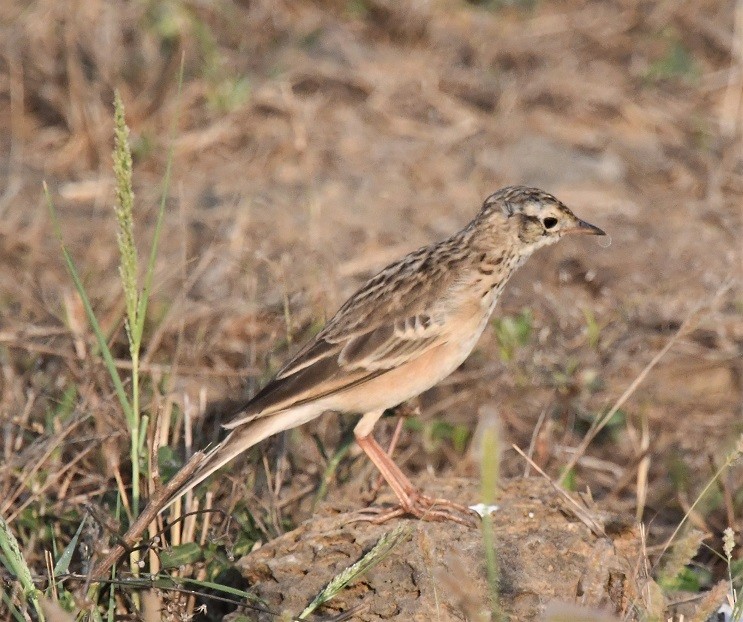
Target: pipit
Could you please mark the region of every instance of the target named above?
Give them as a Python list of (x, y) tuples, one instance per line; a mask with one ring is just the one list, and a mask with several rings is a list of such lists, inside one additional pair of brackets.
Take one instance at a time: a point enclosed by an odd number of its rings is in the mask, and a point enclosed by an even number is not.
[(358, 290), (337, 312), (322, 331), (299, 351), (257, 395), (242, 406), (225, 428), (232, 432), (208, 454), (206, 460), (182, 492), (193, 487), (242, 452), (271, 435), (299, 426), (329, 411), (363, 415), (354, 429), (356, 441), (380, 472), (399, 500), (400, 507), (384, 516), (407, 514), (422, 518), (466, 522), (454, 512), (467, 509), (448, 500), (429, 498), (418, 491), (371, 435), (373, 426), (386, 410), (416, 396), (440, 382), (464, 362), (480, 337), (510, 275), (537, 249), (555, 243), (565, 235), (580, 234), (605, 235), (602, 230), (577, 218), (562, 202), (542, 190), (526, 187), (506, 187), (489, 196), (472, 222), (447, 239), (415, 251), (386, 267)]

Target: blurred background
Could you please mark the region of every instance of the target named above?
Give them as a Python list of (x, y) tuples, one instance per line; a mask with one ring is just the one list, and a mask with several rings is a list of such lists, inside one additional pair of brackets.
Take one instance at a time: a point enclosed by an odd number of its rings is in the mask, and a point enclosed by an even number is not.
[[(135, 229), (143, 258), (150, 246), (173, 124), (174, 163), (143, 356), (149, 388), (145, 410), (171, 417), (156, 428), (178, 464), (185, 441), (195, 448), (216, 440), (226, 401), (251, 396), (366, 278), (406, 252), (449, 235), (472, 219), (485, 196), (505, 185), (534, 184), (556, 195), (581, 217), (609, 232), (611, 243), (579, 238), (539, 252), (512, 280), (474, 354), (453, 376), (420, 398), (420, 413), (407, 420), (397, 453), (404, 471), (477, 476), (474, 438), (480, 421), (497, 417), (502, 430), (502, 475), (522, 475), (525, 463), (509, 446), (519, 444), (555, 479), (577, 457), (565, 480), (628, 519), (647, 522), (651, 544), (667, 537), (729, 454), (743, 429), (743, 296), (741, 292), (743, 8), (732, 1), (712, 0), (453, 0), (147, 1), (4, 0), (0, 8), (0, 412), (3, 428), (0, 510), (23, 526), (48, 516), (79, 516), (84, 503), (111, 504), (116, 470), (126, 485), (126, 426), (96, 354), (88, 324), (53, 235), (41, 188), (45, 179), (60, 213), (62, 231), (123, 370), (127, 352), (113, 208), (112, 136), (114, 88), (124, 99), (134, 159)], [(329, 415), (263, 447), (281, 489), (266, 486), (265, 476), (244, 460), (210, 490), (259, 515), (273, 502), (274, 534), (310, 516), (320, 475), (354, 423), (349, 417)], [(742, 527), (741, 467), (727, 471), (689, 516), (717, 550), (725, 526)], [(351, 449), (329, 487), (330, 500), (354, 499), (376, 477)], [(642, 380), (585, 452), (575, 453), (588, 429), (638, 378)], [(694, 577), (703, 585), (727, 572), (711, 552), (702, 550)], [(29, 544), (31, 560), (53, 534), (65, 541), (76, 524), (71, 517)], [(378, 425), (378, 440), (388, 442), (396, 423), (392, 416)], [(674, 343), (645, 376), (640, 375), (672, 338)], [(186, 75), (178, 98), (177, 73), (183, 56)], [(253, 498), (242, 500), (246, 481)]]

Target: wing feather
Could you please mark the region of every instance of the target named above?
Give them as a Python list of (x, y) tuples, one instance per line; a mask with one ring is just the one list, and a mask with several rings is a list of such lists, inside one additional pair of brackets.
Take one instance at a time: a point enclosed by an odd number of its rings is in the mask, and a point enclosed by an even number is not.
[(337, 393), (366, 382), (419, 356), (441, 342), (442, 326), (427, 316), (409, 318), (391, 325), (387, 324), (352, 336), (338, 343), (334, 343), (321, 339), (302, 351), (283, 368), (279, 374), (239, 411), (243, 416), (224, 425), (231, 429), (255, 419)]

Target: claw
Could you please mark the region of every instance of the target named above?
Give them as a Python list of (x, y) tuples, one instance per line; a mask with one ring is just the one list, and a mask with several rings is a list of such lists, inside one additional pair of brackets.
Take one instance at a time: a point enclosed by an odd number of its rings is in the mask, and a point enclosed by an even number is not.
[(453, 522), (468, 527), (474, 528), (478, 526), (480, 517), (477, 512), (469, 508), (445, 499), (433, 498), (418, 493), (411, 496), (405, 506), (401, 505), (391, 508), (368, 507), (358, 512), (359, 516), (348, 521), (348, 523), (364, 521), (376, 524), (382, 524), (390, 520), (407, 516), (412, 516), (422, 520), (426, 520), (446, 522)]

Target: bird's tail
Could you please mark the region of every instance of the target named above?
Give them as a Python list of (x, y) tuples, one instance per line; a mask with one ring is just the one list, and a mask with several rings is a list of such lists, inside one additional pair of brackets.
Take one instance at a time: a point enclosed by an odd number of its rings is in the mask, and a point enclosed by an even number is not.
[(318, 412), (314, 409), (303, 412), (301, 408), (282, 411), (254, 420), (235, 429), (222, 441), (208, 452), (204, 460), (192, 477), (169, 500), (166, 507), (172, 504), (177, 498), (191, 490), (212, 474), (241, 453), (268, 437), (277, 433), (303, 424), (318, 416), (322, 411)]

